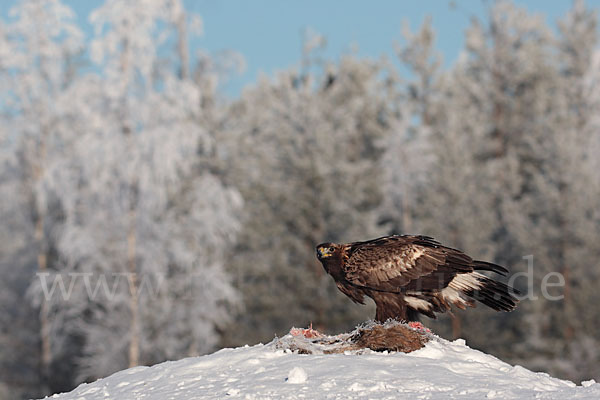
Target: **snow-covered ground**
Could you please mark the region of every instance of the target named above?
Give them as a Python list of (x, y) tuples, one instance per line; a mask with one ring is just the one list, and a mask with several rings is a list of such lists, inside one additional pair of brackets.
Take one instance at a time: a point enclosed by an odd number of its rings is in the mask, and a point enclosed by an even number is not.
[[(178, 399), (356, 399), (446, 399), (450, 398), (471, 399), (495, 398), (578, 399), (600, 399), (600, 384), (590, 381), (578, 386), (571, 382), (553, 378), (543, 373), (535, 373), (519, 366), (512, 366), (494, 357), (470, 348), (461, 339), (451, 342), (435, 337), (424, 348), (410, 353), (378, 353), (370, 350), (341, 354), (298, 354), (280, 348), (282, 340), (254, 346), (220, 350), (214, 354), (159, 364), (151, 367), (137, 367), (122, 371), (90, 384), (83, 384), (71, 392), (51, 397), (62, 400), (138, 399), (155, 400)], [(283, 341), (292, 337), (288, 334)]]

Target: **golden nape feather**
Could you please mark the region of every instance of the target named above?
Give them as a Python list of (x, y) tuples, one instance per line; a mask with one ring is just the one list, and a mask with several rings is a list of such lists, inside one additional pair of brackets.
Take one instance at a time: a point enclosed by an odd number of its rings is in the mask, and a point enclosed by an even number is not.
[(418, 319), (418, 315), (423, 314), (435, 319), (437, 313), (447, 312), (453, 306), (462, 309), (475, 306), (477, 301), (497, 311), (511, 311), (517, 306), (516, 290), (503, 283), (486, 276), (477, 271), (486, 271), (504, 275), (508, 273), (507, 268), (488, 262), (475, 260), (459, 250), (444, 246), (432, 238), (427, 236), (393, 235), (366, 241), (345, 244), (323, 243), (317, 246), (317, 256), (327, 273), (332, 276), (339, 290), (356, 302), (364, 304), (364, 296), (372, 298), (377, 306), (375, 320), (383, 322), (390, 318), (409, 321)]

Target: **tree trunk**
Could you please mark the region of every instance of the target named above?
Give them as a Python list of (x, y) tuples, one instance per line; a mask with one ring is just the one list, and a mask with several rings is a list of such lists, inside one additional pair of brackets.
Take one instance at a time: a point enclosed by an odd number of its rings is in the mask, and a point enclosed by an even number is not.
[[(564, 305), (565, 315), (569, 315), (571, 311), (572, 300), (571, 299), (571, 291), (570, 272), (570, 268), (565, 264), (563, 267), (562, 273), (563, 275), (565, 284), (564, 289)], [(564, 318), (564, 336), (566, 341), (569, 342), (573, 339), (574, 331), (573, 327), (569, 318)]]
[[(47, 247), (45, 239), (44, 230), (46, 212), (38, 207), (35, 198), (35, 188), (41, 179), (44, 169), (47, 153), (47, 135), (48, 129), (42, 125), (40, 143), (37, 158), (37, 162), (33, 166), (33, 180), (32, 193), (34, 200), (35, 213), (36, 217), (35, 222), (34, 238), (38, 247), (37, 261), (38, 265), (38, 272), (43, 273), (47, 272)], [(40, 327), (41, 349), (41, 357), (40, 374), (44, 383), (48, 376), (52, 356), (51, 349), (49, 311), (49, 306), (45, 296), (42, 296), (40, 310)]]
[[(41, 347), (41, 376), (46, 377), (48, 373), (51, 360), (51, 346), (50, 337), (49, 310), (48, 303), (43, 295), (42, 295), (40, 314), (40, 325)], [(44, 219), (43, 214), (39, 214), (35, 226), (35, 239), (38, 245), (38, 253), (37, 257), (38, 265), (38, 272), (43, 273), (47, 272), (47, 256), (44, 243)]]
[(559, 213), (558, 224), (561, 234), (559, 241), (559, 254), (558, 259), (560, 267), (560, 272), (563, 276), (564, 280), (563, 317), (563, 337), (567, 343), (572, 340), (574, 331), (571, 317), (577, 314), (572, 311), (571, 285), (569, 259), (569, 247), (568, 238), (570, 235), (568, 224), (565, 215), (567, 211), (567, 196), (566, 191), (567, 184), (559, 184)]
[(189, 79), (189, 52), (187, 40), (186, 23), (186, 15), (183, 9), (179, 16), (178, 14), (176, 24), (176, 28), (178, 37), (177, 40), (177, 49), (180, 61), (179, 79), (184, 80)]
[[(139, 299), (137, 273), (136, 252), (136, 222), (137, 186), (135, 178), (133, 178), (129, 186), (130, 193), (128, 218), (129, 224), (127, 238), (127, 259), (128, 279), (130, 298), (129, 305), (131, 317), (130, 326), (130, 338), (128, 352), (129, 367), (133, 367), (139, 365), (140, 344), (139, 319)], [(130, 79), (130, 60), (131, 54), (129, 40), (125, 38), (122, 41), (122, 51), (120, 59), (121, 74), (122, 72), (125, 82), (124, 87), (128, 87)], [(133, 128), (129, 125), (128, 118), (129, 113), (126, 99), (127, 95), (124, 91), (122, 100), (123, 106), (119, 111), (122, 124), (122, 129), (124, 137), (127, 146), (132, 147), (132, 140)], [(130, 22), (125, 20), (124, 25), (127, 26)]]
[(130, 330), (129, 357), (129, 367), (133, 367), (139, 365), (139, 314), (138, 291), (138, 286), (136, 268), (136, 234), (135, 225), (136, 213), (134, 207), (130, 211), (129, 216), (128, 249), (127, 259), (129, 276), (130, 302), (131, 321)]

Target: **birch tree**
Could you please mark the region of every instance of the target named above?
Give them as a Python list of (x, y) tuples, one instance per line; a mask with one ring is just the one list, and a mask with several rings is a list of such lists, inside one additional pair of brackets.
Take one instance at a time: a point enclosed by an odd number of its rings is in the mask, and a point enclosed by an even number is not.
[[(207, 95), (181, 71), (188, 62), (181, 52), (183, 45), (179, 45), (179, 60), (164, 59), (159, 56), (162, 50), (181, 40), (177, 35), (186, 33), (178, 24), (197, 21), (182, 15), (182, 5), (175, 1), (108, 1), (91, 15), (96, 34), (90, 45), (90, 53), (101, 72), (86, 74), (67, 90), (66, 97), (78, 100), (63, 118), (78, 136), (69, 146), (69, 154), (48, 167), (53, 179), (48, 183), (64, 212), (57, 239), (60, 274), (48, 276), (49, 284), (61, 279), (66, 280), (67, 296), (58, 291), (49, 299), (64, 351), (74, 335), (84, 343), (77, 357), (79, 379), (93, 379), (127, 367), (203, 353), (213, 348), (218, 341), (217, 329), (227, 322), (237, 297), (223, 268), (225, 250), (233, 240), (238, 227), (238, 214), (242, 201), (237, 191), (224, 185), (219, 177), (204, 168), (200, 149), (212, 148), (216, 141), (201, 124), (201, 97)], [(43, 292), (43, 282), (37, 282), (33, 289), (40, 296)]]
[[(20, 225), (16, 238), (21, 244), (16, 249), (24, 250), (23, 245), (32, 243), (36, 253), (33, 261), (39, 273), (46, 273), (49, 268), (49, 252), (52, 246), (51, 228), (54, 210), (51, 194), (48, 190), (48, 165), (56, 158), (62, 156), (62, 143), (68, 140), (62, 117), (64, 111), (59, 100), (70, 83), (72, 70), (70, 62), (82, 48), (82, 35), (74, 20), (74, 13), (59, 1), (53, 0), (20, 1), (10, 11), (11, 21), (0, 30), (0, 86), (2, 90), (0, 101), (5, 120), (10, 128), (10, 141), (16, 144), (13, 148), (15, 152), (3, 180), (4, 190), (11, 193), (5, 197), (17, 201), (9, 203), (16, 207), (10, 211), (5, 209), (4, 217), (9, 220), (18, 215), (22, 216), (27, 223)], [(50, 364), (53, 358), (51, 323), (47, 301), (42, 299), (34, 306), (39, 310), (40, 366), (41, 379), (47, 384)], [(28, 275), (32, 270), (16, 268), (9, 273), (15, 276), (19, 274)], [(24, 292), (18, 292), (17, 296), (22, 300)], [(8, 223), (5, 228), (15, 225)]]

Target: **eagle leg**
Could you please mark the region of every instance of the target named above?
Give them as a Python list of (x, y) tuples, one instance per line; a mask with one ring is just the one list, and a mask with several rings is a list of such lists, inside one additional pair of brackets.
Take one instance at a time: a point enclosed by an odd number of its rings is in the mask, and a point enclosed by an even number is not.
[(390, 319), (394, 319), (400, 321), (405, 321), (407, 316), (406, 314), (407, 310), (406, 304), (401, 295), (394, 293), (379, 292), (377, 291), (371, 291), (368, 296), (374, 299), (376, 306), (376, 314), (375, 321), (383, 323)]

